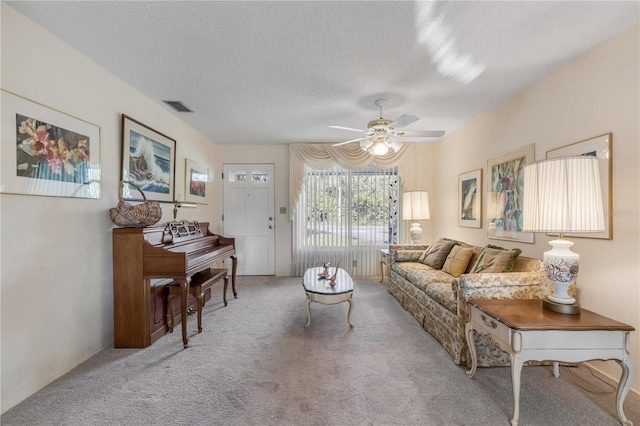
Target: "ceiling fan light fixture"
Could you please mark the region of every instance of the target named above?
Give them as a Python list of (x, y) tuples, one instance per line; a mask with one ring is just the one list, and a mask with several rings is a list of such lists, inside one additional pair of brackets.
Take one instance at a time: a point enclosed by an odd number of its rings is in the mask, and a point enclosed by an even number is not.
[(389, 148), (385, 142), (383, 141), (376, 141), (378, 142), (374, 142), (369, 150), (369, 152), (375, 155), (381, 156), (386, 154), (389, 152)]

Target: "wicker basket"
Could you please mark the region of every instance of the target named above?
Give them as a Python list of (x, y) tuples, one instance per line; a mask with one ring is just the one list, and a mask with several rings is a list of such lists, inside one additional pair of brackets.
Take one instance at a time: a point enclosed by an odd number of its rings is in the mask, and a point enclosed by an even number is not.
[[(139, 186), (129, 181), (121, 181), (119, 191), (119, 201), (116, 207), (110, 209), (110, 217), (113, 223), (119, 227), (125, 227), (138, 228), (152, 225), (158, 222), (162, 216), (162, 212), (159, 203), (147, 201), (146, 196)], [(134, 187), (141, 193), (144, 200), (141, 204), (132, 205), (121, 199), (125, 182)]]

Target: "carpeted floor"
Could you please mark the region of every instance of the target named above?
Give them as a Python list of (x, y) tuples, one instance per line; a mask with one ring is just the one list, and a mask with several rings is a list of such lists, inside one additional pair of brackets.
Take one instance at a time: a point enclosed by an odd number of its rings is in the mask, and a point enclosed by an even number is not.
[[(106, 349), (3, 415), (0, 420), (3, 426), (21, 425), (508, 425), (512, 407), (510, 372), (508, 368), (480, 368), (473, 379), (466, 377), (464, 367), (456, 366), (449, 355), (386, 291), (386, 287), (374, 279), (356, 279), (355, 305), (352, 317), (355, 328), (349, 329), (346, 319), (348, 304), (331, 305), (311, 304), (312, 322), (310, 329), (303, 329), (307, 319), (301, 278), (238, 277), (239, 298), (223, 308), (217, 292), (203, 311), (203, 332), (198, 335), (195, 317), (189, 317), (190, 347), (183, 350), (179, 329), (145, 349)], [(561, 368), (561, 377), (555, 380), (549, 367), (525, 367), (522, 376), (520, 425), (617, 425), (614, 387), (591, 374), (587, 367)], [(630, 392), (625, 404), (626, 416), (640, 426), (640, 397)]]

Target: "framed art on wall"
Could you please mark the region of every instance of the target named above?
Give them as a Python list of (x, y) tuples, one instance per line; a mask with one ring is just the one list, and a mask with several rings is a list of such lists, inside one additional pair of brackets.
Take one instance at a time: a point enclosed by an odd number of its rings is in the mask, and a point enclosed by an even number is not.
[(479, 169), (465, 173), (459, 175), (458, 192), (458, 225), (464, 227), (481, 228), (482, 204), (482, 169)]
[(93, 124), (35, 102), (2, 89), (1, 94), (2, 113), (0, 121), (2, 129), (0, 151), (0, 192), (27, 195), (85, 198), (96, 199), (101, 198), (100, 155), (100, 128)]
[[(122, 119), (122, 149), (121, 176), (123, 181), (131, 181), (140, 187), (149, 201), (168, 202), (174, 202), (175, 184), (175, 163), (176, 141), (137, 121), (123, 114)], [(140, 194), (132, 185), (124, 184), (122, 198), (128, 200), (143, 200)]]
[(566, 232), (565, 236), (585, 238), (608, 239), (613, 239), (612, 188), (612, 171), (613, 173), (612, 144), (613, 140), (612, 133), (607, 133), (590, 139), (578, 142), (552, 150), (546, 152), (546, 158), (553, 158), (575, 156), (594, 156), (598, 158), (598, 162), (601, 186), (603, 206), (603, 210), (605, 217), (605, 229), (603, 232), (581, 233), (575, 234)]
[(522, 232), (522, 209), (524, 190), (524, 169), (525, 165), (534, 161), (534, 145), (532, 144), (518, 150), (488, 160), (487, 165), (489, 177), (489, 185), (487, 197), (487, 238), (533, 243), (534, 239), (533, 233)]
[(206, 204), (206, 189), (208, 181), (208, 169), (205, 167), (200, 165), (189, 159), (185, 159), (185, 201), (195, 203)]

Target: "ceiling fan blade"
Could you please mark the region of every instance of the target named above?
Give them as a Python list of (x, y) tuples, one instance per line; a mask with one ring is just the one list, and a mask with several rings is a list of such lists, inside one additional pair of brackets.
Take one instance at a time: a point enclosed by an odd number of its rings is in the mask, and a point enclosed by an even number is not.
[(398, 132), (400, 133), (405, 137), (434, 137), (432, 138), (444, 136), (445, 132), (443, 131), (438, 131), (432, 130), (434, 131), (420, 130), (417, 130), (413, 131), (408, 131)]
[(394, 129), (399, 129), (407, 126), (419, 120), (419, 117), (411, 115), (407, 115), (405, 114), (398, 118), (394, 121), (390, 123), (388, 127), (392, 127)]
[(361, 137), (363, 138), (359, 138), (351, 140), (338, 143), (331, 145), (334, 146), (340, 146), (355, 142), (359, 142), (368, 138), (364, 137)]
[(369, 131), (368, 129), (366, 130), (352, 128), (340, 126), (329, 126), (330, 128), (337, 129), (353, 131), (365, 133), (368, 133)]

